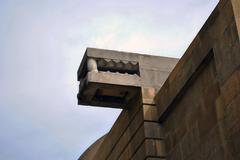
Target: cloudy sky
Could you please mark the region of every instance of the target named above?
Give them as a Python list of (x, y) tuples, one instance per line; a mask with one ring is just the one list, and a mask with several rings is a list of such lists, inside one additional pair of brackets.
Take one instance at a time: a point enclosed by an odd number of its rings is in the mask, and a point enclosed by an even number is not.
[(100, 0), (0, 0), (0, 129), (0, 159), (9, 160), (76, 160), (83, 151), (94, 141), (109, 130), (119, 114), (120, 110), (97, 108), (77, 105), (77, 97), (78, 85), (76, 73), (86, 47), (94, 47), (166, 56), (175, 57), (180, 57), (184, 52), (219, 0)]

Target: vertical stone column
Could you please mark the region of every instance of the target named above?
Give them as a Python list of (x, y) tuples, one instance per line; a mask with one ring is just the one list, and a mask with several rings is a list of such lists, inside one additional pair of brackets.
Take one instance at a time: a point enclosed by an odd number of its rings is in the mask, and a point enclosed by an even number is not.
[[(153, 100), (156, 94), (156, 89), (152, 88), (148, 88), (144, 87), (146, 88), (142, 88), (142, 98), (143, 116), (143, 120), (144, 120), (143, 124), (144, 132), (145, 139), (142, 145), (136, 153), (133, 159), (136, 160), (142, 159), (143, 156), (146, 160), (153, 160), (151, 159), (158, 160), (162, 160), (166, 158), (165, 146), (164, 139), (165, 138), (163, 129), (161, 125), (158, 121), (157, 114), (157, 109), (155, 104)], [(145, 155), (143, 155), (143, 150), (144, 152)]]

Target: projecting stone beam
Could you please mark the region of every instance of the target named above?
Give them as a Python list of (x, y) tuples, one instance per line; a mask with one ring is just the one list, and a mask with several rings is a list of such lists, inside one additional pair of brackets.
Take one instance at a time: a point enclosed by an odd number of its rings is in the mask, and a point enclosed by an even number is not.
[(85, 54), (78, 71), (78, 80), (80, 81), (78, 97), (78, 104), (83, 105), (87, 105), (104, 107), (123, 108), (137, 95), (139, 95), (144, 87), (151, 88), (158, 90), (160, 88), (170, 72), (175, 65), (178, 60), (173, 58), (160, 57), (131, 53), (114, 51), (90, 48), (88, 48), (85, 53)]

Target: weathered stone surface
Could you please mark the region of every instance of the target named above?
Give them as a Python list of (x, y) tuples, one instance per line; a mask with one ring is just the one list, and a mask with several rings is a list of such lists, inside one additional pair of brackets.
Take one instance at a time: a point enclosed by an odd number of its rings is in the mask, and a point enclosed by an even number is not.
[(104, 136), (100, 138), (89, 147), (79, 158), (79, 160), (93, 160), (94, 157), (99, 148), (104, 140), (104, 139), (106, 136), (105, 134)]
[(122, 52), (107, 50), (88, 48), (85, 54), (81, 64), (78, 71), (78, 80), (80, 81), (78, 99), (78, 103), (82, 105), (86, 105), (106, 107), (121, 108), (125, 108), (130, 101), (135, 97), (141, 87), (145, 87), (159, 89), (163, 84), (169, 74), (179, 59), (172, 58), (143, 55), (139, 54)]
[(162, 125), (165, 131), (166, 137), (165, 141), (167, 154), (169, 159), (226, 159), (239, 159), (240, 152), (239, 145), (239, 140), (240, 132), (239, 109), (240, 99), (238, 95), (240, 94), (240, 85), (239, 72), (240, 60), (239, 56), (240, 50), (238, 23), (236, 14), (234, 8), (239, 5), (239, 2), (228, 0), (230, 1), (221, 1), (202, 29), (194, 40), (185, 54), (180, 60), (155, 98), (156, 104), (158, 107), (158, 114)]
[(158, 122), (157, 107), (154, 105), (143, 105), (143, 110), (144, 120), (149, 121)]
[[(240, 159), (240, 43), (239, 39), (240, 27), (240, 0), (221, 0), (185, 53), (176, 66), (177, 59), (144, 55), (106, 50), (88, 48), (78, 71), (78, 77), (80, 81), (85, 82), (80, 84), (80, 88), (79, 101), (89, 105), (104, 106), (113, 107), (114, 105), (124, 109), (109, 132), (101, 143), (97, 143), (97, 147), (91, 147), (84, 153), (84, 157), (90, 160), (161, 160), (165, 159), (172, 160), (236, 160)], [(91, 59), (89, 67), (85, 64)], [(126, 101), (119, 101), (121, 98)], [(169, 74), (173, 67), (173, 71)], [(80, 157), (80, 160), (85, 158)]]

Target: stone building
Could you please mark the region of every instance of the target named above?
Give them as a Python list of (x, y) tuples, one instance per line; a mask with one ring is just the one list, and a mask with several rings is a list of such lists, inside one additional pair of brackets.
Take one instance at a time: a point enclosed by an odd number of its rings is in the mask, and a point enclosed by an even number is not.
[(172, 58), (145, 55), (114, 51), (90, 48), (87, 49), (78, 71), (78, 80), (80, 81), (78, 99), (79, 104), (103, 107), (114, 107), (123, 109), (121, 113), (109, 132), (98, 140), (92, 145), (80, 156), (79, 160), (161, 160), (165, 159), (172, 160), (240, 160), (240, 41), (239, 37), (240, 33), (240, 0), (221, 0), (217, 6), (180, 60)]

